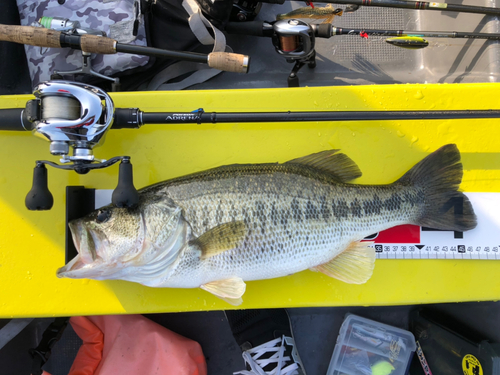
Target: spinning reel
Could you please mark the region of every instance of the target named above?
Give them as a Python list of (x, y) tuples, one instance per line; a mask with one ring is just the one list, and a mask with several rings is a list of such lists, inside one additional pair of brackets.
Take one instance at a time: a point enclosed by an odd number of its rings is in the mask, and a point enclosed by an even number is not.
[(99, 160), (94, 157), (93, 148), (103, 142), (106, 133), (113, 123), (114, 117), (114, 103), (107, 93), (96, 87), (76, 82), (58, 81), (52, 81), (39, 84), (34, 91), (35, 99), (28, 102), (22, 116), (23, 125), (26, 129), (31, 128), (34, 134), (50, 142), (50, 154), (61, 156), (60, 164), (44, 160), (37, 161), (34, 170), (33, 187), (27, 195), (25, 203), (29, 210), (49, 210), (53, 204), (53, 197), (48, 189), (46, 164), (58, 169), (73, 170), (80, 174), (85, 174), (94, 169), (106, 168), (120, 161), (119, 182), (113, 193), (112, 200), (117, 207), (132, 207), (138, 203), (138, 194), (133, 184), (132, 165), (128, 156), (121, 156), (106, 160)]

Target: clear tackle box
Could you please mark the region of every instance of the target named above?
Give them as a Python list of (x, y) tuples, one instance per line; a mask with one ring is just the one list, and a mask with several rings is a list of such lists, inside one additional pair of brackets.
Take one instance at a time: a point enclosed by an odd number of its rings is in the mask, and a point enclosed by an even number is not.
[(411, 332), (354, 315), (348, 314), (345, 319), (340, 330), (327, 375), (406, 375), (416, 348), (415, 338)]

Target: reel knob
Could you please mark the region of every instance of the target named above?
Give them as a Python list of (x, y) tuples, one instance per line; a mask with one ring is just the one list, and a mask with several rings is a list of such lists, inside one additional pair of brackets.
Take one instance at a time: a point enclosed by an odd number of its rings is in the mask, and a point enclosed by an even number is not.
[(139, 201), (139, 195), (136, 189), (133, 184), (133, 174), (132, 165), (129, 158), (123, 158), (120, 164), (119, 169), (119, 179), (118, 184), (112, 194), (112, 202), (115, 206), (120, 207), (127, 208), (131, 208), (137, 205)]
[(46, 210), (50, 210), (53, 205), (53, 197), (51, 193), (48, 188), (48, 173), (46, 168), (43, 163), (37, 163), (34, 169), (33, 176), (33, 184), (31, 189), (28, 193), (25, 199), (25, 204), (28, 210), (35, 211)]

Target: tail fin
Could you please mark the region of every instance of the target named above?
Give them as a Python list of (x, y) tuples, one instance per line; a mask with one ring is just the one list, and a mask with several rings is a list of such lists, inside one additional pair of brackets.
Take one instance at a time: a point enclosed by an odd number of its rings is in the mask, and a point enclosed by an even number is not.
[(455, 144), (450, 144), (442, 147), (423, 159), (396, 182), (407, 185), (412, 185), (423, 188), (425, 195), (425, 201), (423, 214), (421, 218), (416, 224), (437, 229), (463, 231), (475, 228), (477, 224), (476, 216), (470, 202), (466, 196), (458, 190), (463, 174), (463, 168), (460, 159), (460, 152)]

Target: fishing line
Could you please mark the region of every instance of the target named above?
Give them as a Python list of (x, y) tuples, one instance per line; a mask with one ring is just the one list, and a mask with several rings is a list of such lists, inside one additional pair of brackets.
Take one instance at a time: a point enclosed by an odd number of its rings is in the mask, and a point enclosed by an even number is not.
[(41, 114), (43, 118), (50, 119), (59, 119), (74, 120), (79, 118), (81, 110), (81, 106), (79, 101), (75, 99), (70, 97), (60, 96), (48, 96), (44, 98), (44, 105), (41, 109)]

